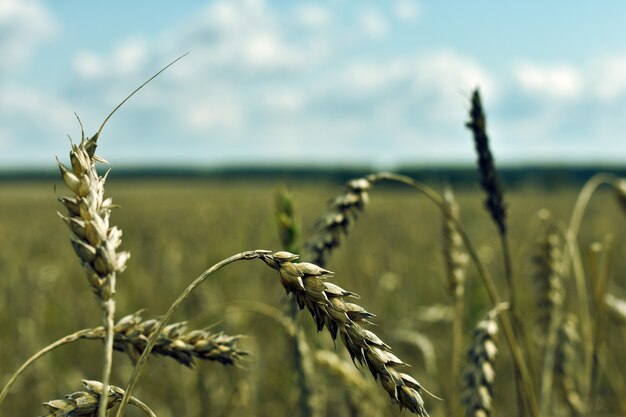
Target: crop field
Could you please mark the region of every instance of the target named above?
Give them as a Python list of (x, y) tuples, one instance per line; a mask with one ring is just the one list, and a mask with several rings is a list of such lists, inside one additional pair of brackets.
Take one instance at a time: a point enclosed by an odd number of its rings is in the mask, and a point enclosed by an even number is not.
[[(462, 341), (456, 352), (453, 341), (455, 313), (444, 257), (444, 217), (434, 204), (412, 188), (380, 182), (371, 187), (368, 204), (324, 265), (335, 274), (327, 280), (361, 296), (347, 299), (376, 314), (370, 327), (408, 367), (399, 367), (440, 400), (420, 391), (430, 416), (464, 415), (467, 405), (459, 402), (469, 388), (462, 383), (465, 368), (496, 371), (478, 383), (491, 399), (496, 415), (514, 415), (518, 407), (515, 366), (502, 329), (490, 335), (499, 353), (468, 361), (467, 347), (474, 344), (472, 329), (494, 308), (473, 261), (463, 262), (464, 290), (461, 321)], [(565, 230), (581, 189), (571, 186), (548, 190), (530, 182), (505, 192), (512, 272), (517, 294), (517, 309), (525, 330), (521, 345), (537, 398), (541, 398), (546, 334), (542, 322), (551, 301), (572, 323), (568, 347), (557, 338), (549, 375), (553, 381), (547, 394), (552, 415), (618, 416), (626, 414), (626, 329), (618, 311), (599, 304), (608, 294), (620, 300), (626, 299), (626, 217), (611, 187), (601, 188), (593, 195), (581, 223), (573, 268), (558, 278), (560, 290), (541, 288), (546, 246), (539, 243), (549, 230)], [(113, 177), (107, 181), (105, 192), (119, 207), (112, 211), (111, 223), (123, 231), (122, 250), (131, 252), (126, 269), (117, 275), (115, 319), (140, 311), (144, 320), (162, 316), (179, 294), (202, 272), (222, 259), (247, 250), (266, 249), (273, 252), (287, 249), (278, 234), (275, 205), (276, 192), (287, 187), (300, 230), (292, 248), (300, 248), (315, 232), (315, 222), (326, 210), (328, 201), (344, 191), (343, 184), (330, 182), (189, 179), (141, 181)], [(192, 368), (165, 354), (151, 355), (132, 395), (145, 403), (157, 416), (299, 416), (307, 412), (302, 397), (302, 379), (295, 347), (290, 301), (276, 272), (256, 258), (226, 266), (209, 277), (184, 302), (168, 322), (188, 322), (188, 329), (204, 329), (242, 338), (229, 342), (238, 352), (232, 365), (196, 358)], [(60, 177), (58, 181), (0, 182), (0, 341), (0, 383), (2, 387), (17, 368), (39, 349), (77, 330), (96, 328), (102, 324), (102, 311), (70, 242), (70, 232), (57, 212), (67, 212), (56, 197), (69, 194)], [(319, 416), (394, 416), (411, 414), (395, 406), (379, 382), (374, 381), (366, 363), (355, 368), (339, 336), (334, 344), (326, 329), (318, 333), (306, 308), (295, 317), (308, 348), (298, 350), (311, 367), (306, 375), (309, 399)], [(55, 348), (22, 373), (0, 405), (0, 415), (34, 416), (43, 414), (42, 403), (82, 389), (81, 379), (100, 380), (102, 373), (103, 338), (87, 339)], [(482, 265), (490, 273), (502, 298), (507, 299), (506, 273), (497, 229), (483, 206), (484, 194), (477, 185), (453, 190), (460, 209), (460, 219)], [(130, 350), (114, 352), (110, 384), (125, 388), (139, 354)], [(560, 239), (553, 248), (553, 263), (575, 254)], [(583, 273), (583, 299), (574, 275)], [(126, 416), (142, 415), (138, 408), (129, 407)], [(428, 184), (440, 194), (443, 184)], [(452, 370), (455, 359), (460, 369)]]

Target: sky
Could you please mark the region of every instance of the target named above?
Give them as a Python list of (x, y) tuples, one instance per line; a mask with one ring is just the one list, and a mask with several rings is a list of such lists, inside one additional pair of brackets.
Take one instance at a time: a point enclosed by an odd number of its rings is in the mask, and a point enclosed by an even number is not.
[(209, 168), (237, 165), (366, 165), (384, 170), (407, 165), (472, 164), (475, 159), (470, 133), (465, 127), (472, 89), (480, 88), (496, 162), (504, 164), (625, 164), (626, 147), (626, 2), (530, 1), (526, 2), (391, 0), (330, 0), (322, 1), (248, 0), (216, 1), (115, 0), (103, 2), (0, 0), (0, 169), (55, 167), (55, 156), (66, 159), (70, 140), (80, 141), (80, 127), (73, 112), (78, 113), (88, 135), (95, 133), (108, 113), (130, 92), (176, 57), (189, 53), (128, 101), (109, 121), (100, 138), (99, 154), (113, 164), (124, 166), (189, 166)]

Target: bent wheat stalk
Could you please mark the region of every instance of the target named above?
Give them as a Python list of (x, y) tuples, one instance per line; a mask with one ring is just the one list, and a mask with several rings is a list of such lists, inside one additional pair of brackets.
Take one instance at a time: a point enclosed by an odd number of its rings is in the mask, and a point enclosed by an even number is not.
[(134, 369), (117, 413), (117, 417), (123, 417), (126, 406), (146, 361), (156, 342), (171, 316), (194, 289), (220, 268), (237, 261), (259, 259), (277, 271), (282, 285), (288, 293), (293, 293), (301, 309), (307, 308), (321, 331), (325, 326), (334, 340), (339, 336), (355, 363), (366, 364), (375, 379), (379, 380), (393, 401), (421, 417), (428, 417), (421, 395), (423, 388), (414, 378), (394, 369), (405, 364), (388, 350), (391, 348), (372, 332), (362, 327), (372, 315), (360, 306), (343, 300), (347, 297), (357, 297), (354, 293), (345, 290), (324, 280), (333, 276), (331, 272), (311, 263), (293, 263), (299, 256), (288, 252), (280, 252), (272, 253), (266, 250), (253, 250), (234, 255), (216, 264), (202, 274), (178, 297), (165, 314), (147, 344)]

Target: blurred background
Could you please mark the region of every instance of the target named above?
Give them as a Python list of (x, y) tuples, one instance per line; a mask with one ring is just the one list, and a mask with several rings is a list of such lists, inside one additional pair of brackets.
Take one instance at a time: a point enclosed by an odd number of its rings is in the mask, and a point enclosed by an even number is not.
[[(70, 232), (57, 215), (57, 196), (69, 194), (58, 175), (55, 156), (66, 163), (70, 138), (80, 140), (79, 115), (88, 136), (94, 134), (108, 113), (131, 91), (176, 57), (189, 53), (125, 104), (108, 123), (99, 140), (98, 154), (110, 162), (106, 194), (123, 207), (113, 212), (112, 222), (124, 231), (123, 249), (132, 253), (128, 268), (118, 279), (118, 317), (146, 308), (145, 318), (160, 316), (194, 277), (219, 260), (250, 248), (282, 249), (276, 225), (275, 196), (278, 189), (289, 189), (300, 231), (299, 246), (313, 234), (316, 221), (347, 179), (380, 170), (401, 171), (441, 191), (445, 182), (454, 185), (463, 220), (483, 262), (504, 289), (503, 266), (496, 231), (484, 209), (471, 134), (465, 127), (472, 89), (481, 88), (493, 153), (504, 179), (514, 267), (532, 339), (537, 335), (533, 326), (537, 241), (546, 231), (545, 208), (561, 226), (568, 221), (582, 184), (599, 170), (626, 175), (626, 3), (608, 2), (603, 5), (532, 1), (517, 5), (492, 2), (360, 1), (334, 0), (309, 2), (280, 0), (99, 2), (0, 0), (0, 236), (0, 384), (33, 352), (70, 332), (100, 324), (100, 313), (69, 241)], [(377, 315), (373, 329), (411, 368), (406, 369), (431, 392), (447, 399), (460, 382), (450, 380), (452, 312), (442, 253), (442, 219), (436, 208), (410, 189), (377, 184), (365, 213), (327, 266), (338, 274), (333, 282), (362, 296), (360, 304)], [(160, 416), (293, 416), (299, 402), (291, 339), (276, 321), (254, 309), (260, 302), (288, 315), (289, 305), (274, 272), (258, 262), (233, 265), (202, 286), (172, 319), (199, 329), (211, 324), (215, 331), (246, 335), (239, 347), (253, 354), (236, 368), (203, 362), (191, 371), (168, 358), (154, 358), (136, 394)], [(81, 389), (80, 378), (100, 379), (101, 343), (85, 341), (55, 351), (27, 371), (0, 408), (0, 415), (43, 415), (41, 403)], [(608, 291), (625, 298), (626, 222), (608, 186), (592, 198), (578, 239), (587, 269), (591, 244), (599, 243), (611, 261)], [(322, 410), (329, 416), (396, 416), (400, 413), (364, 369), (362, 393), (320, 363), (315, 369)], [(467, 271), (464, 346), (469, 343), (470, 330), (491, 307), (475, 270)], [(496, 366), (495, 409), (509, 409), (515, 398), (510, 356), (500, 339), (501, 359)], [(626, 412), (620, 376), (601, 380), (596, 416), (618, 416)], [(317, 334), (306, 311), (300, 320), (313, 351), (335, 350), (328, 334)], [(626, 370), (623, 332), (609, 332), (610, 367)], [(132, 369), (131, 360), (117, 352), (112, 383), (124, 387)], [(459, 414), (462, 408), (427, 397), (427, 407), (432, 416)], [(351, 407), (362, 395), (370, 411), (359, 414)], [(335, 352), (349, 363), (341, 345)]]

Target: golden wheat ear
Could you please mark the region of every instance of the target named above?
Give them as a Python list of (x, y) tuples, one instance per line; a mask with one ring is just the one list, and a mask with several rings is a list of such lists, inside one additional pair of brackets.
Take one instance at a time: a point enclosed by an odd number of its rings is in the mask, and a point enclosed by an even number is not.
[[(98, 131), (89, 139), (85, 140), (84, 132), (82, 128), (82, 124), (81, 122), (82, 139), (85, 143), (85, 148), (90, 157), (94, 156), (97, 145), (97, 141), (101, 132), (108, 121), (119, 108), (135, 94), (154, 79), (178, 61), (189, 54), (185, 53), (174, 60), (160, 70), (138, 87), (118, 104), (107, 116), (101, 125)], [(80, 124), (80, 118), (79, 121)]]

